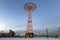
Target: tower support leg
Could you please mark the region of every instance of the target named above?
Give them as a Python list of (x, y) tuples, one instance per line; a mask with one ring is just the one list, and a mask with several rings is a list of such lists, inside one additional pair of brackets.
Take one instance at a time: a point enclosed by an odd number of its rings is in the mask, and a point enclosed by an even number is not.
[(33, 38), (34, 37), (34, 33), (26, 33), (25, 36), (27, 38)]

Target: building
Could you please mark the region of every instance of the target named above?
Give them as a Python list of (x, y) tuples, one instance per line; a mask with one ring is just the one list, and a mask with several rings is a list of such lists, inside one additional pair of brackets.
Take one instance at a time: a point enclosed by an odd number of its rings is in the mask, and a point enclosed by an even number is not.
[(0, 37), (14, 37), (15, 36), (15, 32), (11, 30), (9, 30), (9, 33), (2, 32), (0, 33)]

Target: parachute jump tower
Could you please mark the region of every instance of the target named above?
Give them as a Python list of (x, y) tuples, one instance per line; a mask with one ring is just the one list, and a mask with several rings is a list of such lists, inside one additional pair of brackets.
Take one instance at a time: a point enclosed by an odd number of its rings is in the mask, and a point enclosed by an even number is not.
[(24, 6), (24, 8), (28, 13), (28, 20), (27, 29), (25, 35), (25, 37), (29, 38), (33, 38), (34, 36), (32, 24), (32, 10), (33, 12), (36, 8), (36, 5), (34, 3), (28, 2), (30, 3), (26, 3)]

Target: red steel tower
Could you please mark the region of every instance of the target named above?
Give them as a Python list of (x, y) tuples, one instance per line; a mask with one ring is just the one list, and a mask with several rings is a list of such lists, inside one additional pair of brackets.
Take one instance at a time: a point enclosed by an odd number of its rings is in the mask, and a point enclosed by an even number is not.
[(30, 38), (34, 37), (33, 29), (32, 24), (32, 13), (31, 12), (36, 9), (36, 5), (34, 3), (28, 2), (30, 3), (26, 3), (24, 6), (24, 9), (28, 11), (28, 23), (26, 32), (25, 37), (29, 37)]

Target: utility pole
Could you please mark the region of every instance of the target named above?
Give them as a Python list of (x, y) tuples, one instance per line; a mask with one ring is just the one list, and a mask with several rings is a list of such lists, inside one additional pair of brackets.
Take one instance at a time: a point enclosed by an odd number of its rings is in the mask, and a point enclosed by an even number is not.
[(48, 28), (46, 28), (46, 33), (47, 39), (49, 35), (48, 34)]

